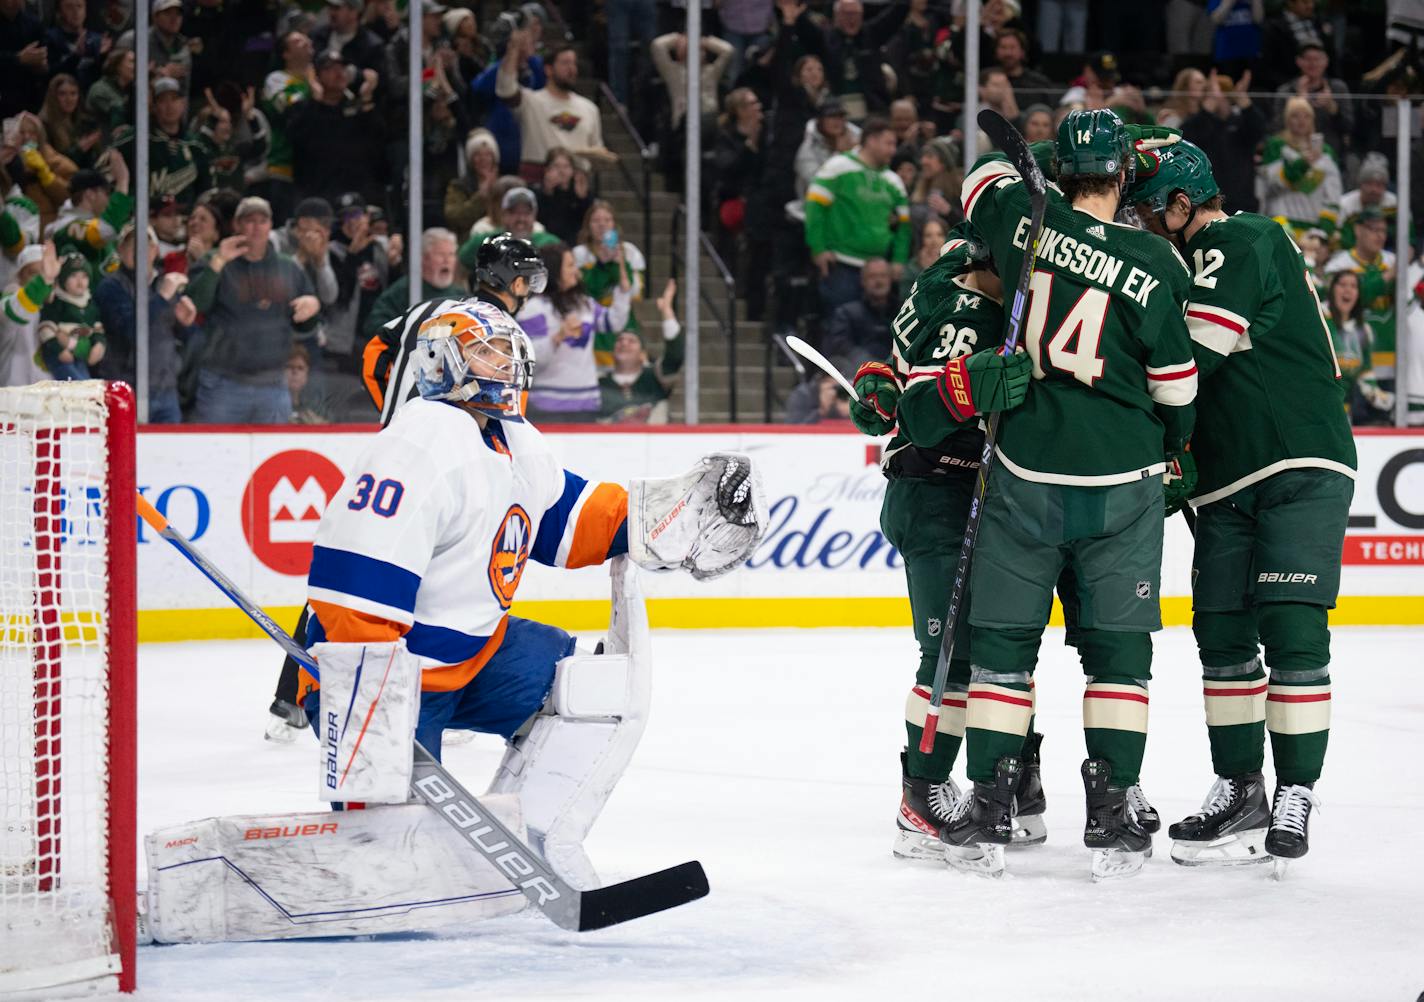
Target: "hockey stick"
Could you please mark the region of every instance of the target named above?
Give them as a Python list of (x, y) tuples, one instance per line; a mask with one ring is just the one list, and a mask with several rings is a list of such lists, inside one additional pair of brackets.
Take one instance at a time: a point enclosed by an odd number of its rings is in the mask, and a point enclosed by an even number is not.
[[(452, 776), (419, 742), (413, 742), (414, 767), (410, 792), (443, 817), (458, 834), (556, 924), (565, 929), (580, 932), (604, 928), (694, 901), (710, 892), (701, 863), (692, 861), (613, 885), (581, 891), (570, 886)], [(297, 662), (315, 671), (315, 660), (176, 529), (141, 494), (136, 497), (137, 511), (147, 524), (168, 541)]]
[(852, 384), (845, 378), (825, 356), (798, 336), (788, 335), (785, 340), (790, 348), (809, 361), (835, 380), (849, 395), (854, 400), (860, 399)]
[[(993, 412), (988, 417), (985, 439), (973, 498), (966, 526), (948, 608), (944, 617), (935, 675), (919, 748), (924, 755), (932, 752), (954, 647), (954, 639), (968, 581), (975, 543), (981, 519), (1001, 412)], [(1022, 332), (1024, 313), (1046, 206), (1046, 181), (1019, 131), (1001, 115), (989, 108), (978, 114), (978, 125), (1007, 156), (1022, 178), (1030, 198), (1031, 218), (1009, 318), (1007, 333), (1001, 353), (1012, 354), (1018, 346)]]

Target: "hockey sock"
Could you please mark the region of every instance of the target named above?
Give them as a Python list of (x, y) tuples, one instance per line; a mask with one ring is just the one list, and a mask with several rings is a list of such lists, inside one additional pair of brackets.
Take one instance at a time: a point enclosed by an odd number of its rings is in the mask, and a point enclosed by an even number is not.
[(905, 711), (907, 743), (906, 771), (910, 776), (940, 783), (949, 777), (965, 734), (967, 684), (951, 682), (947, 685), (941, 707), (932, 754), (926, 755), (919, 750), (925, 718), (931, 694), (931, 686), (927, 684), (914, 686), (907, 697)]
[(1264, 719), (1270, 735), (1277, 782), (1284, 785), (1314, 783), (1320, 776), (1328, 742), (1331, 711), (1328, 615), (1325, 607), (1296, 603), (1274, 603), (1258, 607), (1257, 618), (1270, 672)]
[(975, 664), (968, 689), (966, 714), (967, 770), (968, 778), (975, 782), (992, 782), (999, 759), (1005, 756), (1020, 757), (1033, 713), (1033, 699), (1030, 687), (1031, 674), (1027, 671), (1013, 672), (997, 672)]
[(1256, 617), (1251, 610), (1197, 611), (1192, 622), (1201, 660), (1206, 718), (1214, 771), (1220, 776), (1237, 776), (1261, 770), (1264, 761), (1266, 676), (1258, 657), (1259, 645)]
[(1220, 666), (1203, 666), (1203, 688), (1206, 717), (1213, 767), (1217, 775), (1231, 777), (1259, 771), (1263, 766), (1267, 684), (1260, 660), (1254, 657), (1244, 663)]
[(1111, 781), (1113, 786), (1129, 786), (1138, 783), (1145, 748), (1148, 720), (1148, 693), (1145, 681), (1126, 676), (1099, 676), (1090, 678), (1084, 692), (1083, 719), (1086, 750), (1089, 759), (1105, 759), (1112, 767)]

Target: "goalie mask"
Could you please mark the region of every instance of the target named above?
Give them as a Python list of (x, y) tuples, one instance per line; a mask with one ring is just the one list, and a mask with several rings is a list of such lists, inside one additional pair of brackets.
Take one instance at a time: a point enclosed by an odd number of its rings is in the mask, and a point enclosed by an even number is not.
[(534, 363), (532, 345), (524, 331), (507, 313), (490, 303), (468, 303), (437, 314), (420, 324), (415, 355), (417, 387), (423, 398), (459, 403), (497, 418), (522, 422), (524, 396), (531, 384)]

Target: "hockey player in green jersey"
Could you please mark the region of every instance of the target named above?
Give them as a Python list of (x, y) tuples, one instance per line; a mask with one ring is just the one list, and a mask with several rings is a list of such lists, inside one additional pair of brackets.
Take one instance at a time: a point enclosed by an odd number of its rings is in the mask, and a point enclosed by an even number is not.
[[(1328, 739), (1331, 699), (1328, 611), (1335, 603), (1356, 459), (1329, 335), (1300, 251), (1275, 221), (1252, 213), (1225, 214), (1209, 160), (1199, 148), (1185, 141), (1139, 156), (1131, 197), (1145, 226), (1176, 241), (1194, 268), (1187, 318), (1201, 380), (1197, 427), (1192, 446), (1200, 478), (1191, 501), (1197, 512), (1193, 566), (1193, 624), (1203, 671), (1207, 726), (1216, 779), (1200, 811), (1171, 827), (1174, 859), (1184, 864), (1250, 862), (1303, 856), (1308, 849), (1308, 824)], [(1274, 797), (1268, 806), (1262, 774), (1266, 730), (1270, 733), (1276, 777)]]
[[(1192, 422), (1196, 372), (1182, 310), (1190, 283), (1186, 269), (1166, 241), (1112, 221), (1129, 176), (1132, 147), (1123, 123), (1111, 111), (1070, 112), (1056, 140), (1058, 189), (1050, 189), (1022, 332), (1035, 379), (1022, 406), (1003, 416), (971, 574), (971, 675), (967, 698), (967, 772), (973, 782), (941, 833), (951, 866), (994, 875), (1003, 869), (1002, 847), (1010, 841), (1021, 748), (1032, 711), (1031, 681), (1055, 583), (1065, 566), (1074, 570), (1080, 597), (1078, 647), (1087, 682), (1083, 708), (1088, 759), (1083, 764), (1088, 816), (1084, 836), (1097, 877), (1125, 875), (1139, 870), (1152, 843), (1128, 792), (1138, 779), (1146, 737), (1152, 632), (1161, 627), (1158, 598), (1164, 515), (1164, 472), (1177, 473), (1171, 492), (1190, 488), (1191, 472), (1186, 445)], [(1000, 275), (1018, 274), (1030, 230), (1028, 193), (1012, 163), (992, 154), (978, 161), (961, 188), (966, 216), (986, 240)]]
[[(1027, 390), (1032, 368), (1026, 355), (999, 356), (1003, 335), (1002, 283), (988, 266), (986, 247), (963, 225), (944, 246), (940, 258), (920, 275), (893, 322), (892, 354), (886, 362), (867, 362), (856, 372), (851, 418), (864, 433), (878, 437), (894, 432), (883, 453), (882, 469), (888, 481), (881, 515), (882, 530), (904, 559), (915, 634), (920, 650), (918, 671), (905, 705), (907, 748), (902, 757), (902, 791), (894, 853), (901, 858), (944, 860), (944, 848), (937, 835), (961, 793), (949, 776), (964, 734), (965, 699), (969, 678), (967, 620), (960, 616), (948, 688), (932, 754), (924, 755), (919, 749), (950, 593), (985, 438), (975, 414), (1018, 406)], [(1031, 735), (1023, 755), (1026, 765), (1018, 792), (1015, 842), (1035, 845), (1047, 835), (1042, 819), (1045, 803), (1036, 772), (1037, 735)], [(948, 380), (967, 376), (971, 405), (953, 403)]]

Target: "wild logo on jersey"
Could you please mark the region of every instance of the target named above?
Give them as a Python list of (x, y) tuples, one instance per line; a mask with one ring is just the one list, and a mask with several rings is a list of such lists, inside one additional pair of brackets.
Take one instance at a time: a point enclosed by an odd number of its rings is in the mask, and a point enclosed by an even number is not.
[(503, 611), (510, 608), (529, 556), (532, 538), (532, 523), (525, 509), (517, 504), (511, 506), (502, 520), (492, 543), (488, 574), (493, 593)]

